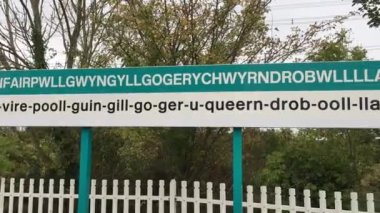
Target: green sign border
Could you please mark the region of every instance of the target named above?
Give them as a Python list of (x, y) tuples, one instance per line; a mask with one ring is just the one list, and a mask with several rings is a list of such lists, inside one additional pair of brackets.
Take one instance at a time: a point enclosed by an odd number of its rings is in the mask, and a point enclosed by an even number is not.
[[(380, 61), (361, 61), (359, 62), (328, 62), (306, 63), (289, 63), (267, 64), (218, 65), (180, 66), (142, 67), (116, 68), (92, 69), (78, 69), (46, 70), (10, 71), (4, 71), (0, 72), (0, 78), (36, 77), (49, 76), (60, 77), (64, 79), (70, 76), (82, 76), (87, 75), (91, 76), (98, 75), (114, 75), (116, 74), (141, 76), (145, 74), (185, 73), (220, 72), (240, 72), (277, 71), (281, 72), (286, 71), (299, 71), (303, 72), (307, 70), (336, 70), (338, 75), (343, 76), (343, 70), (349, 70), (352, 74), (352, 70), (357, 69), (363, 76), (363, 70), (367, 69), (370, 76), (375, 77), (380, 70)], [(164, 86), (131, 86), (109, 87), (88, 87), (44, 88), (0, 88), (0, 95), (19, 95), (42, 94), (91, 94), (114, 93), (167, 93), (190, 92), (235, 92), (239, 91), (244, 92), (253, 91), (317, 91), (372, 90), (380, 90), (380, 82), (349, 82), (339, 83), (335, 82), (323, 83), (315, 82), (317, 83), (289, 83), (267, 84), (255, 84), (201, 85), (192, 85), (180, 86), (176, 85)]]

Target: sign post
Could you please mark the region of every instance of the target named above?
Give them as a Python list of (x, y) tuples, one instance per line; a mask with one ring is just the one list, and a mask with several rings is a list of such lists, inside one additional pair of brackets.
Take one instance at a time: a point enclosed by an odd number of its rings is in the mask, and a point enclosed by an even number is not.
[(242, 157), (243, 144), (242, 129), (243, 128), (233, 128), (233, 212), (236, 213), (241, 213), (243, 212), (242, 205), (243, 199), (242, 201), (243, 193), (243, 186), (242, 182), (243, 178)]
[(83, 127), (81, 131), (80, 154), (80, 164), (79, 183), (78, 204), (78, 208), (77, 212), (80, 213), (88, 213), (89, 211), (89, 202), (90, 188), (92, 159), (92, 133), (91, 128), (87, 127)]

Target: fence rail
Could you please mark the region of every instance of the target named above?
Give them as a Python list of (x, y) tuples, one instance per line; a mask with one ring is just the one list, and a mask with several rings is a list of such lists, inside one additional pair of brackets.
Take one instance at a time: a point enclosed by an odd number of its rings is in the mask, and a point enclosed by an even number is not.
[[(175, 180), (170, 181), (169, 188), (163, 180), (154, 185), (152, 180), (148, 180), (143, 188), (140, 180), (135, 181), (132, 187), (129, 180), (124, 180), (120, 185), (118, 180), (113, 180), (110, 188), (106, 180), (102, 180), (100, 186), (96, 180), (92, 180), (91, 184), (90, 207), (90, 213), (104, 213), (108, 212), (115, 213), (183, 213), (191, 212), (198, 213), (204, 212), (209, 213), (219, 212), (224, 213), (231, 212), (233, 202), (227, 198), (226, 185), (221, 183), (215, 191), (212, 183), (207, 183), (204, 191), (202, 190), (200, 182), (194, 182), (190, 188), (186, 181), (181, 181), (179, 185)], [(67, 186), (65, 180), (59, 180), (58, 186), (54, 180), (50, 180), (46, 183), (43, 178), (38, 181), (21, 179), (17, 181), (12, 177), (9, 181), (1, 177), (0, 188), (0, 213), (45, 213), (76, 213), (77, 198), (75, 180), (70, 180)], [(319, 191), (317, 208), (313, 205), (310, 190), (303, 190), (302, 205), (299, 205), (300, 201), (296, 196), (296, 189), (283, 190), (277, 186), (274, 191), (274, 197), (265, 186), (260, 187), (260, 192), (254, 195), (254, 186), (247, 186), (243, 206), (245, 212), (250, 213), (256, 212), (265, 213), (272, 212), (279, 213), (284, 212), (295, 213), (299, 212), (312, 213), (375, 213), (374, 193), (366, 193), (366, 202), (360, 204), (357, 193), (351, 191), (349, 209), (343, 205), (342, 192), (334, 192), (333, 208), (329, 207), (327, 200), (327, 195), (325, 191)]]

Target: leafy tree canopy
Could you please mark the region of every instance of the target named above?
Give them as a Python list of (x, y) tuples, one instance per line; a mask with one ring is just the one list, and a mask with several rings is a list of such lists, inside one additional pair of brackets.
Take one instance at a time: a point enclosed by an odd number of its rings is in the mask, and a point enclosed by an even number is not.
[(362, 60), (366, 59), (367, 51), (363, 48), (359, 46), (351, 47), (350, 46), (351, 41), (350, 41), (348, 33), (350, 33), (346, 30), (342, 30), (334, 35), (330, 40), (326, 40), (321, 43), (314, 51), (308, 53), (307, 58), (312, 61), (345, 61), (358, 60)]
[(364, 15), (365, 16), (369, 18), (368, 25), (371, 27), (379, 27), (380, 25), (380, 0), (353, 0), (353, 5), (359, 5), (359, 11), (361, 11)]

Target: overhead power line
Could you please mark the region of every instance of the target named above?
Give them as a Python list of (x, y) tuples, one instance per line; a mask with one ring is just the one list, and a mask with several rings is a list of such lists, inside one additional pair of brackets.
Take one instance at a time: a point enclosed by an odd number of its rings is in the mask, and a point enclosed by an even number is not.
[[(286, 22), (273, 22), (273, 26), (290, 26), (294, 25), (295, 26), (300, 25), (304, 25), (313, 24), (317, 22), (324, 21), (329, 21), (326, 19), (324, 20), (307, 21), (288, 20), (290, 21)], [(360, 21), (364, 19), (358, 17), (356, 18), (352, 18), (344, 21), (346, 22), (355, 21)]]
[(380, 48), (380, 45), (370, 45), (368, 46), (364, 46), (364, 48), (372, 49), (376, 49)]
[(351, 2), (347, 1), (342, 2), (332, 1), (322, 1), (318, 2), (314, 2), (302, 3), (288, 4), (274, 5), (269, 7), (272, 9), (280, 10), (283, 9), (293, 9), (308, 8), (313, 7), (313, 8), (317, 7), (321, 7), (338, 6), (347, 6), (351, 5)]
[[(331, 15), (329, 16), (322, 16), (304, 17), (292, 18), (278, 19), (274, 19), (273, 22), (283, 22), (300, 21), (313, 21), (322, 20), (333, 19), (337, 17), (343, 17), (347, 15)], [(359, 18), (363, 19), (362, 18), (361, 16), (355, 15), (356, 16), (352, 16), (348, 17), (348, 19)], [(269, 20), (268, 18), (267, 20)]]
[(376, 46), (370, 46), (366, 47), (364, 46), (363, 48), (368, 51), (380, 51), (380, 45)]

